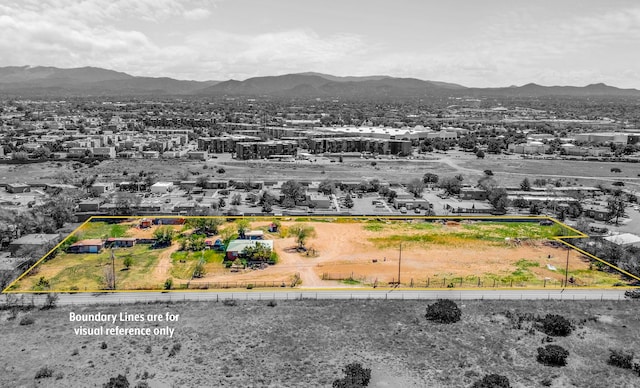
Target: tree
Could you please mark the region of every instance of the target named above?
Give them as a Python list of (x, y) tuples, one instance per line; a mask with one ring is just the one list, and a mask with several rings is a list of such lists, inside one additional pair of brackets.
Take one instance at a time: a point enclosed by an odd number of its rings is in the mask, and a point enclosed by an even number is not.
[(293, 180), (289, 180), (282, 185), (281, 192), (283, 195), (285, 200), (288, 199), (294, 203), (294, 205), (303, 201), (306, 199), (306, 193), (304, 188), (301, 183)]
[(537, 361), (545, 365), (550, 366), (556, 366), (558, 367), (566, 365), (566, 360), (569, 355), (568, 351), (562, 347), (558, 345), (550, 344), (552, 345), (546, 345), (544, 348), (540, 347), (537, 350), (538, 354), (537, 357)]
[(335, 183), (334, 181), (326, 180), (320, 183), (318, 187), (318, 191), (326, 195), (332, 194), (335, 193), (336, 188)]
[(133, 213), (133, 209), (138, 207), (140, 205), (142, 198), (133, 193), (127, 192), (118, 192), (115, 197), (115, 210), (116, 214), (121, 215), (130, 215)]
[(161, 226), (154, 231), (153, 236), (156, 241), (156, 245), (161, 246), (167, 246), (171, 245), (175, 234), (175, 232), (173, 228), (169, 226)]
[(429, 320), (437, 322), (446, 324), (458, 322), (461, 317), (461, 311), (457, 305), (453, 300), (445, 299), (441, 299), (436, 302), (428, 306), (425, 317)]
[(421, 197), (425, 187), (425, 185), (423, 181), (419, 179), (413, 179), (407, 186), (408, 191), (413, 194), (415, 198)]
[(126, 256), (123, 261), (123, 264), (127, 270), (132, 266), (133, 262), (133, 260), (131, 256)]
[(265, 243), (256, 242), (256, 244), (252, 246), (248, 246), (243, 249), (242, 254), (245, 257), (249, 260), (266, 262), (271, 259), (272, 252), (270, 248)]
[(540, 327), (543, 332), (548, 335), (553, 336), (567, 336), (571, 333), (572, 329), (572, 324), (567, 319), (560, 315), (552, 314), (547, 314), (540, 322)]
[(189, 218), (186, 223), (189, 226), (194, 228), (198, 232), (204, 233), (206, 235), (214, 235), (218, 233), (218, 228), (222, 225), (223, 221), (218, 218), (199, 217), (195, 218)]
[(347, 194), (345, 198), (345, 202), (344, 205), (345, 207), (350, 209), (353, 208), (354, 204), (354, 202), (352, 196), (349, 194)]
[(496, 374), (490, 374), (485, 376), (480, 380), (476, 381), (471, 387), (472, 388), (511, 388), (508, 378), (504, 376)]
[(103, 385), (103, 388), (129, 388), (130, 384), (125, 376), (121, 375), (117, 375), (119, 376), (110, 378), (109, 382), (108, 382)]
[(360, 388), (367, 387), (370, 381), (371, 377), (371, 369), (367, 368), (363, 368), (360, 363), (352, 363), (347, 365), (343, 368), (343, 372), (345, 376), (343, 378), (334, 380), (332, 387), (335, 388)]
[(503, 211), (509, 206), (508, 194), (505, 188), (495, 188), (490, 190), (488, 195), (488, 199), (492, 206), (497, 210)]
[(204, 277), (205, 273), (206, 273), (203, 260), (199, 260), (194, 269), (192, 276), (195, 278), (200, 278)]
[(502, 145), (502, 141), (501, 141), (497, 139), (490, 139), (488, 143), (487, 151), (490, 153), (497, 153), (497, 154), (501, 153)]
[(480, 159), (482, 159), (486, 156), (485, 155), (484, 151), (480, 150), (479, 149), (476, 153), (476, 157)]
[(431, 173), (425, 173), (423, 176), (423, 182), (427, 184), (431, 183), (435, 184), (438, 183), (439, 177), (437, 174)]
[(250, 222), (246, 219), (239, 219), (237, 220), (236, 221), (237, 230), (239, 237), (239, 238), (243, 239), (245, 237), (245, 233), (250, 230)]
[(316, 232), (314, 227), (302, 224), (293, 224), (289, 229), (288, 234), (295, 237), (297, 243), (299, 248), (304, 249), (305, 247), (305, 243), (307, 239), (316, 236)]
[(609, 218), (615, 218), (615, 224), (618, 225), (620, 217), (624, 216), (625, 212), (625, 207), (626, 207), (625, 203), (623, 199), (620, 195), (613, 195), (607, 200), (607, 204), (608, 214)]
[(240, 205), (241, 203), (241, 195), (236, 193), (236, 194), (233, 195), (231, 199), (231, 205), (236, 206)]
[(218, 202), (218, 207), (220, 208), (224, 208), (226, 205), (226, 200), (225, 202), (224, 198), (220, 198)]
[(521, 190), (525, 191), (529, 191), (531, 190), (531, 186), (530, 182), (528, 178), (524, 178), (520, 185)]
[(521, 197), (517, 197), (517, 198), (513, 200), (512, 205), (518, 208), (525, 208), (529, 207), (529, 203), (525, 199)]
[(440, 181), (440, 182), (438, 186), (439, 187), (443, 189), (447, 195), (452, 195), (459, 194), (462, 186), (461, 181), (455, 178), (445, 178)]

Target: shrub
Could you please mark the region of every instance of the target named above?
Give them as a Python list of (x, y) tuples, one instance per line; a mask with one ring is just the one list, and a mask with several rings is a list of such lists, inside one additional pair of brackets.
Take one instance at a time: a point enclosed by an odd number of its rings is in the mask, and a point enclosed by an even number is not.
[(43, 367), (42, 367), (37, 371), (35, 375), (35, 379), (39, 379), (52, 377), (53, 375), (53, 369), (50, 368), (46, 366), (45, 366)]
[(547, 345), (543, 348), (541, 347), (537, 349), (538, 354), (537, 361), (545, 365), (550, 366), (558, 366), (558, 367), (566, 365), (566, 359), (569, 355), (569, 352), (561, 346), (550, 344), (552, 345)]
[(548, 335), (553, 336), (568, 336), (571, 332), (573, 328), (571, 322), (562, 316), (553, 314), (547, 314), (540, 322), (541, 330)]
[(485, 376), (480, 380), (476, 381), (471, 387), (472, 388), (511, 388), (508, 378), (504, 376), (496, 374), (490, 374)]
[(164, 284), (164, 290), (171, 290), (173, 283), (173, 282), (172, 278), (167, 278)]
[(611, 353), (607, 362), (610, 365), (621, 368), (626, 369), (632, 369), (633, 365), (632, 361), (634, 356), (634, 352), (626, 352), (622, 350), (609, 349)]
[(360, 363), (352, 363), (347, 365), (343, 368), (343, 372), (345, 376), (343, 378), (334, 380), (332, 387), (335, 388), (356, 388), (365, 387), (369, 384), (371, 377), (371, 369), (367, 368), (363, 368)]
[(107, 349), (108, 346), (107, 346), (106, 342), (102, 342), (100, 348), (103, 349)]
[(226, 306), (236, 306), (237, 304), (237, 302), (233, 299), (224, 299), (222, 303)]
[(30, 325), (34, 323), (35, 321), (35, 319), (33, 317), (29, 316), (25, 316), (20, 320), (19, 324), (22, 325)]
[(173, 357), (179, 352), (181, 348), (181, 344), (179, 343), (175, 344), (174, 344), (168, 355), (169, 357)]
[(59, 295), (55, 293), (48, 293), (46, 296), (45, 302), (42, 308), (44, 310), (53, 309), (56, 307), (58, 299), (59, 299)]
[(145, 353), (148, 354), (149, 354), (152, 352), (152, 348), (151, 345), (147, 345), (145, 349)]
[(454, 323), (459, 321), (461, 317), (461, 312), (459, 308), (455, 302), (451, 300), (445, 299), (441, 299), (427, 307), (427, 311), (425, 316), (428, 320), (435, 321), (441, 323)]
[(271, 307), (275, 307), (277, 306), (277, 302), (274, 300), (270, 300), (267, 304), (267, 306)]
[(252, 284), (247, 284), (246, 288), (249, 289), (253, 289), (254, 287), (254, 285)]
[(131, 387), (126, 377), (122, 375), (118, 375), (118, 376), (114, 378), (114, 377), (110, 378), (109, 382), (105, 383), (102, 388), (127, 388)]

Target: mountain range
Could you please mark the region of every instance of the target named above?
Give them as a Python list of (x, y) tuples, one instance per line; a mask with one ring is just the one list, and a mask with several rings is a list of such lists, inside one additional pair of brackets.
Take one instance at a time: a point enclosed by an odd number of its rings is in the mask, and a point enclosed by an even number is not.
[(139, 77), (120, 72), (94, 67), (64, 69), (53, 67), (12, 66), (0, 68), (0, 95), (19, 96), (187, 96), (219, 97), (226, 96), (271, 96), (287, 98), (415, 98), (439, 96), (477, 96), (532, 97), (555, 96), (586, 97), (608, 96), (617, 97), (640, 97), (640, 90), (618, 88), (600, 83), (592, 84), (583, 87), (571, 86), (543, 86), (531, 83), (525, 85), (495, 88), (470, 88), (458, 84), (409, 78), (400, 78), (381, 75), (352, 77), (343, 77), (313, 72), (249, 78), (243, 81), (232, 80), (224, 81), (188, 81), (162, 77)]

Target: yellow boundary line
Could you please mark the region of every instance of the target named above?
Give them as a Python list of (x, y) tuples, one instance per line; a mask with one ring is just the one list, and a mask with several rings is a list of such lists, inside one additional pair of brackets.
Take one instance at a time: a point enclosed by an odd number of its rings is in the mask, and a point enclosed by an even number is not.
[[(561, 236), (555, 236), (551, 238), (580, 253), (602, 263), (627, 276), (640, 281), (640, 277), (624, 270), (563, 240), (565, 239), (580, 238), (589, 238), (590, 236), (571, 227), (550, 216), (511, 216), (507, 215), (497, 216), (402, 216), (398, 215), (384, 216), (347, 215), (325, 216), (304, 215), (276, 216), (178, 216), (174, 215), (152, 216), (92, 216), (79, 226), (21, 275), (5, 288), (1, 293), (10, 294), (18, 294), (69, 293), (152, 293), (217, 292), (231, 293), (238, 292), (254, 292), (267, 289), (271, 292), (291, 292), (292, 289), (272, 288), (256, 288), (239, 291), (235, 289), (196, 289), (156, 290), (90, 290), (36, 291), (30, 290), (16, 291), (8, 290), (13, 286), (63, 244), (80, 229), (94, 219), (123, 219), (164, 218), (171, 219), (175, 218), (184, 219), (254, 219), (285, 220), (298, 218), (319, 219), (338, 219), (342, 218), (356, 220), (404, 220), (408, 219), (437, 220), (459, 219), (464, 220), (475, 219), (490, 220), (511, 219), (534, 220), (546, 220), (551, 221), (575, 233), (575, 235)], [(358, 291), (369, 290), (369, 288), (312, 288), (308, 289), (295, 289), (302, 291), (344, 291), (351, 290)], [(449, 288), (420, 288), (416, 287), (409, 290), (422, 291), (426, 290), (435, 291), (441, 290), (450, 291), (478, 290), (476, 288), (457, 288), (453, 290)], [(498, 288), (489, 288), (488, 290), (513, 290), (517, 289), (536, 290), (550, 290), (547, 288), (529, 288), (525, 287), (509, 288)], [(377, 287), (378, 290), (397, 290), (397, 288), (387, 287)], [(607, 288), (593, 287), (580, 287), (580, 289), (595, 289), (602, 290)], [(403, 287), (402, 291), (409, 291)]]

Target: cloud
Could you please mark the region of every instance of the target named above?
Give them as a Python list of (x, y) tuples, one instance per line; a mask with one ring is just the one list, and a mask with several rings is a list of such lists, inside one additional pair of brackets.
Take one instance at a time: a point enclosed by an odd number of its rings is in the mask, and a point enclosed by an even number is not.
[(209, 10), (202, 8), (194, 8), (196, 9), (189, 10), (185, 10), (183, 14), (184, 17), (189, 20), (201, 20), (205, 19), (211, 15), (211, 13)]

